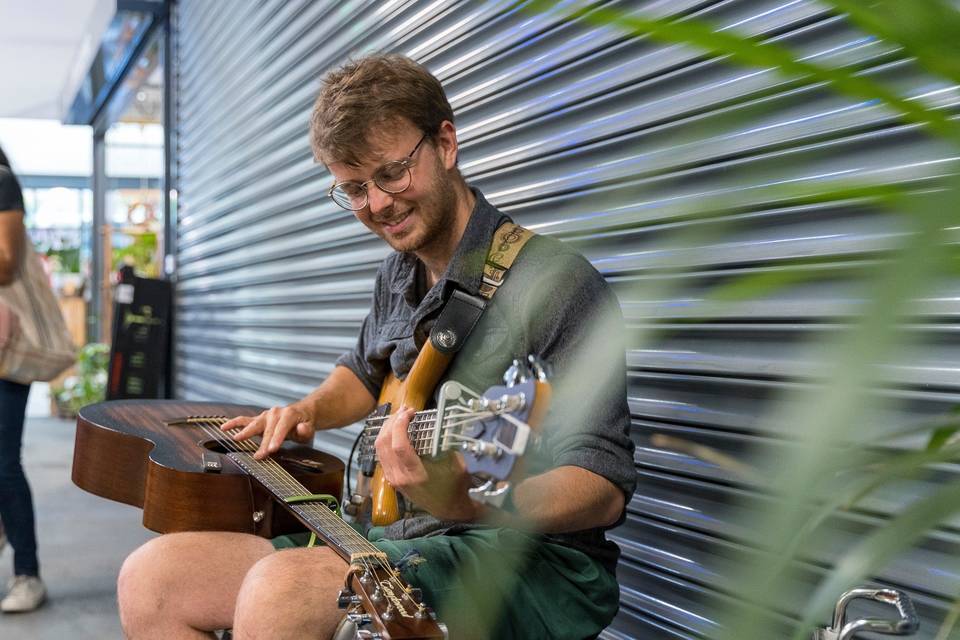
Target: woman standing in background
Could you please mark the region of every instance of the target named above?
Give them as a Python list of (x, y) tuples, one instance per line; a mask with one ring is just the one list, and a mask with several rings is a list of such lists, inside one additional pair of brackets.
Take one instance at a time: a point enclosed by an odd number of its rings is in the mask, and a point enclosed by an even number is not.
[[(34, 511), (31, 492), (21, 462), (21, 447), (26, 405), (30, 386), (0, 379), (0, 516), (14, 554), (14, 576), (8, 584), (7, 594), (0, 603), (0, 609), (5, 613), (32, 611), (41, 605), (46, 597), (46, 590), (39, 576)], [(23, 197), (19, 184), (2, 149), (0, 149), (0, 287), (17, 280), (23, 244), (26, 240)]]

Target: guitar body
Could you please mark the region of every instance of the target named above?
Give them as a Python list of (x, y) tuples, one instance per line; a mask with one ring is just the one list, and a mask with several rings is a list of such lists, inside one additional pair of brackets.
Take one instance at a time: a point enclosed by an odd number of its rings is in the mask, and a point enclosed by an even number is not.
[[(143, 525), (159, 533), (207, 530), (243, 532), (270, 537), (304, 530), (302, 524), (224, 455), (225, 450), (215, 438), (194, 424), (172, 424), (189, 417), (255, 415), (262, 409), (252, 406), (218, 403), (158, 400), (117, 400), (90, 405), (80, 410), (77, 422), (72, 478), (76, 486), (102, 497), (143, 508)], [(272, 458), (313, 493), (341, 496), (344, 464), (335, 457), (308, 447), (287, 442)], [(221, 463), (220, 472), (205, 471), (205, 462)]]
[[(381, 405), (390, 404), (392, 414), (404, 406), (420, 411), (424, 408), (450, 361), (451, 356), (437, 351), (428, 339), (408, 375), (402, 382), (391, 373), (384, 382), (377, 403)], [(377, 463), (373, 477), (370, 481), (371, 521), (375, 526), (387, 526), (400, 518), (399, 502), (396, 490), (386, 482), (381, 466)]]

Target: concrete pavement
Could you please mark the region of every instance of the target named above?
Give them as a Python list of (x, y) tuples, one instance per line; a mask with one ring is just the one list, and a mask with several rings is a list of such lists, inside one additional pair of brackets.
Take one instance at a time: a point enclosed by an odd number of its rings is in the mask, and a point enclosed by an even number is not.
[[(120, 565), (128, 553), (155, 535), (142, 527), (140, 509), (106, 500), (85, 492), (73, 485), (70, 479), (75, 424), (71, 421), (29, 416), (25, 429), (23, 456), (27, 474), (32, 487), (37, 514), (38, 541), (42, 576), (49, 590), (49, 601), (40, 609), (33, 613), (0, 615), (0, 640), (110, 640), (122, 638), (117, 612), (115, 582)], [(7, 547), (0, 556), (0, 591), (12, 574), (12, 551)]]

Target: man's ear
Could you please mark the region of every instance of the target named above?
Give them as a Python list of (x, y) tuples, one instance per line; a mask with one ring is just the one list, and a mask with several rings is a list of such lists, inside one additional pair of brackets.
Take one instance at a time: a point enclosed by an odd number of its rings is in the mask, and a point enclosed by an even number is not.
[(451, 170), (457, 166), (458, 144), (455, 125), (451, 121), (445, 120), (441, 124), (438, 132), (435, 137), (436, 147), (446, 169)]

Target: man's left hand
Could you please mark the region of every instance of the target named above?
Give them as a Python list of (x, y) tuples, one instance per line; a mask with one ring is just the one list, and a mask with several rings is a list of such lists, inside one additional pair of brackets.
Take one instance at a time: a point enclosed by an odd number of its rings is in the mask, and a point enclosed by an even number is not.
[(422, 460), (417, 454), (410, 441), (407, 430), (415, 411), (403, 406), (399, 411), (389, 417), (378, 435), (375, 445), (387, 482), (415, 504), (440, 519), (467, 521), (473, 520), (478, 512), (477, 505), (469, 497), (468, 490), (472, 484), (460, 454), (447, 455), (435, 460)]

